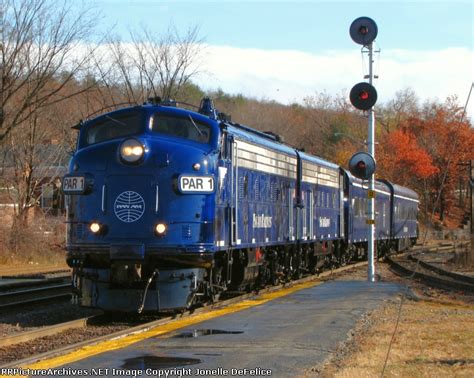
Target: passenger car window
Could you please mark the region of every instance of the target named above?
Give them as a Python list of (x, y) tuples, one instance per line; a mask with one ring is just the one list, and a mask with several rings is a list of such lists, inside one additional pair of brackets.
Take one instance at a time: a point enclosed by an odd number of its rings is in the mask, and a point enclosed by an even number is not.
[(210, 126), (195, 119), (190, 114), (188, 117), (159, 114), (154, 114), (150, 126), (151, 131), (162, 134), (190, 140), (200, 143), (209, 143), (211, 128)]
[(113, 115), (105, 115), (100, 121), (90, 124), (87, 128), (85, 138), (86, 145), (89, 145), (125, 136), (140, 133), (142, 129), (141, 114), (136, 112), (128, 113)]

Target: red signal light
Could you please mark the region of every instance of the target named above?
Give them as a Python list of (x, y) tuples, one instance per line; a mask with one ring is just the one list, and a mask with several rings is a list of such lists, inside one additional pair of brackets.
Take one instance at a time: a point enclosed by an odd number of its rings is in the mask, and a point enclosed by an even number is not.
[(362, 100), (367, 100), (369, 97), (369, 93), (367, 91), (363, 91), (359, 93), (359, 98)]
[(364, 25), (360, 27), (358, 31), (361, 35), (367, 35), (369, 31), (367, 26), (364, 26)]
[(362, 82), (357, 84), (351, 89), (349, 97), (352, 105), (358, 109), (363, 110), (368, 110), (376, 103), (377, 99), (377, 93), (374, 87), (370, 83)]
[(365, 169), (366, 167), (366, 163), (363, 161), (359, 161), (357, 164), (357, 168), (360, 169)]
[(368, 180), (375, 171), (375, 161), (371, 155), (367, 153), (363, 152), (359, 152), (354, 154), (349, 161), (349, 171), (356, 177), (364, 180)]

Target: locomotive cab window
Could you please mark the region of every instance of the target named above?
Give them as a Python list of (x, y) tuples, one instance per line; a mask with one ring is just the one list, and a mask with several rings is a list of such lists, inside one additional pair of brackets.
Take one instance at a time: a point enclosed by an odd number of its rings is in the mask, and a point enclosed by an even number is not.
[(89, 145), (105, 141), (130, 135), (139, 134), (142, 130), (142, 118), (140, 113), (134, 112), (130, 113), (126, 113), (114, 115), (107, 115), (101, 120), (91, 124), (86, 130), (85, 141), (86, 145)]
[(190, 115), (187, 117), (181, 117), (159, 114), (154, 114), (150, 122), (150, 128), (152, 132), (185, 139), (204, 144), (210, 141), (211, 128), (210, 126), (195, 119)]

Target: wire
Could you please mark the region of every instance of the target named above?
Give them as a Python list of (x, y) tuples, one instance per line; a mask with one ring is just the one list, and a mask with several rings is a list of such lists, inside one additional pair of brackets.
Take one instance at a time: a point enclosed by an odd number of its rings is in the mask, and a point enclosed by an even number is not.
[[(405, 287), (405, 292), (401, 299), (398, 311), (397, 318), (395, 326), (394, 331), (391, 338), (381, 374), (381, 377), (383, 377), (387, 366), (388, 360), (392, 347), (400, 322), (401, 314), (404, 301), (407, 296), (409, 287), (407, 283)], [(430, 220), (433, 219), (435, 210), (439, 204), (443, 187), (445, 183), (447, 177), (449, 165), (451, 164), (453, 153), (457, 147), (458, 138), (452, 145), (452, 153), (448, 155), (450, 156), (446, 165), (446, 169), (443, 175), (439, 191), (434, 205), (431, 213)], [(461, 117), (459, 122), (463, 122), (466, 111), (474, 85), (474, 81), (471, 85), (465, 106)], [(416, 274), (419, 266), (420, 259), (417, 259), (416, 265), (414, 270), (412, 274), (408, 276), (408, 280), (412, 280)], [(427, 228), (424, 233), (423, 240), (422, 244), (425, 245), (427, 236)]]
[[(435, 210), (438, 206), (440, 202), (442, 190), (445, 184), (448, 173), (448, 169), (452, 161), (453, 154), (457, 147), (458, 141), (460, 139), (456, 139), (452, 145), (452, 150), (449, 156), (443, 176), (441, 182), (437, 197), (430, 216), (430, 220), (432, 220), (434, 216)], [(381, 377), (383, 377), (387, 366), (388, 360), (396, 334), (398, 330), (399, 322), (400, 324), (401, 313), (404, 302), (405, 297), (407, 297), (409, 287), (406, 283), (406, 289), (404, 294), (401, 299), (394, 331), (391, 339), (385, 359), (383, 368), (381, 373)], [(472, 83), (464, 110), (460, 120), (462, 123), (465, 113), (474, 84)], [(419, 266), (420, 259), (417, 259), (416, 265), (414, 270), (412, 274), (408, 276), (408, 280), (412, 280), (416, 274)], [(426, 229), (424, 233), (422, 244), (425, 245), (427, 237), (428, 230)]]
[(468, 95), (463, 111), (461, 118), (461, 122), (462, 122), (466, 113), (467, 107), (469, 103), (472, 90), (474, 86), (474, 82), (472, 82), (471, 85)]
[[(384, 361), (384, 365), (381, 373), (381, 377), (384, 377), (385, 372), (390, 354), (395, 337), (397, 333), (400, 322), (403, 305), (406, 297), (407, 297), (409, 288), (408, 284), (405, 284), (405, 290), (404, 295), (402, 295), (399, 307), (395, 326), (389, 345), (386, 356)], [(417, 272), (419, 264), (420, 259), (417, 259), (416, 265), (414, 270), (412, 274), (408, 276), (408, 280), (413, 279)], [(425, 237), (426, 239), (427, 232), (425, 232)], [(426, 243), (424, 239), (423, 244)]]

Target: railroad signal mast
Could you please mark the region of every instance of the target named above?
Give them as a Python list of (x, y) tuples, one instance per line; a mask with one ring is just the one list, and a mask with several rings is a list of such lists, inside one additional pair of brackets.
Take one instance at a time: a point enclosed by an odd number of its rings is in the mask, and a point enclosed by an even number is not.
[(375, 170), (375, 116), (373, 108), (377, 100), (377, 94), (376, 89), (372, 85), (374, 77), (373, 70), (373, 42), (377, 36), (378, 30), (376, 23), (370, 18), (366, 17), (360, 17), (353, 21), (350, 27), (350, 35), (354, 42), (361, 45), (368, 50), (369, 62), (369, 74), (363, 78), (368, 78), (368, 82), (362, 82), (355, 85), (350, 92), (350, 102), (358, 109), (363, 110), (368, 112), (368, 126), (367, 153), (363, 152), (356, 153), (351, 159), (349, 163), (349, 168), (351, 172), (355, 176), (364, 180), (369, 180), (367, 221), (368, 226), (368, 281), (375, 282), (375, 178), (374, 174)]

